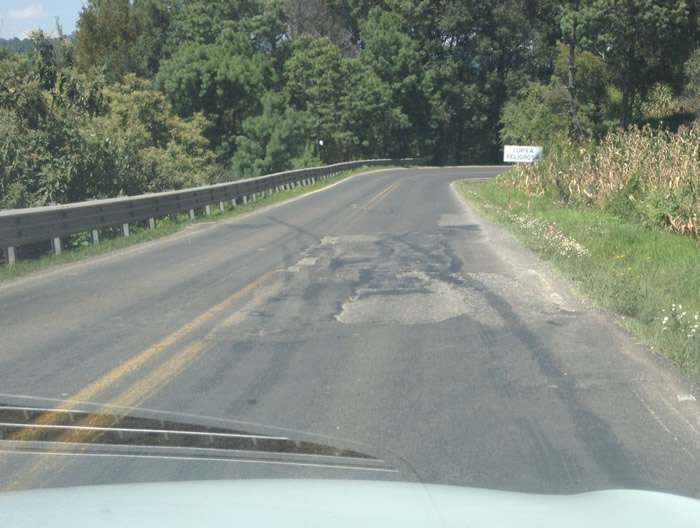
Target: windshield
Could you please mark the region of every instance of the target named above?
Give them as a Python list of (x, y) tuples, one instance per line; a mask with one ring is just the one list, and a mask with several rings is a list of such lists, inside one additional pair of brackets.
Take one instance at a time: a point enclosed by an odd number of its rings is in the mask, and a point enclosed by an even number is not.
[[(60, 2), (28, 7), (4, 1), (0, 76), (1, 238), (4, 254), (0, 291), (0, 489), (7, 491), (105, 484), (289, 477), (414, 482), (543, 494), (567, 494), (610, 489), (643, 489), (700, 498), (700, 410), (696, 398), (698, 350), (693, 339), (698, 274), (687, 269), (682, 282), (661, 271), (674, 258), (657, 250), (664, 236), (697, 251), (693, 204), (678, 195), (677, 228), (651, 225), (658, 202), (644, 196), (646, 217), (630, 211), (642, 197), (641, 167), (618, 202), (614, 184), (564, 180), (568, 168), (598, 149), (585, 141), (604, 143), (607, 131), (671, 111), (645, 74), (680, 98), (687, 78), (651, 65), (626, 86), (620, 40), (595, 9), (486, 2), (173, 2)], [(635, 258), (627, 248), (637, 239), (620, 227), (616, 244), (604, 247), (606, 274), (598, 289), (584, 286), (606, 235), (627, 222), (654, 237)], [(698, 41), (684, 41), (693, 13), (665, 11), (683, 48), (669, 69), (682, 71)], [(567, 104), (571, 27), (579, 30), (571, 52), (581, 70), (573, 122)], [(686, 308), (658, 304), (642, 281), (682, 293)], [(521, 174), (503, 162), (504, 144), (520, 145), (517, 155), (535, 156)], [(42, 28), (19, 50), (19, 20)], [(61, 14), (58, 34), (40, 17)], [(600, 215), (595, 233), (583, 217)], [(681, 327), (686, 339), (663, 342)], [(596, 301), (606, 291), (618, 305)], [(28, 218), (29, 210), (58, 216)]]

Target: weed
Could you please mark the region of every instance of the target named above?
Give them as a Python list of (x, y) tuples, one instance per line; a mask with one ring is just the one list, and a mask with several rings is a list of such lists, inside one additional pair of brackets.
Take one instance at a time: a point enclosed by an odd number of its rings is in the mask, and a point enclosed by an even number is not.
[(622, 218), (641, 222), (646, 226), (684, 234), (700, 235), (700, 127), (681, 128), (675, 133), (664, 130), (655, 130), (648, 126), (641, 129), (631, 128), (625, 131), (612, 131), (598, 143), (591, 142), (583, 147), (572, 143), (551, 150), (540, 164), (521, 164), (498, 178), (499, 184), (507, 188), (520, 190), (531, 196), (553, 196), (553, 201), (564, 200), (575, 205), (600, 207)]

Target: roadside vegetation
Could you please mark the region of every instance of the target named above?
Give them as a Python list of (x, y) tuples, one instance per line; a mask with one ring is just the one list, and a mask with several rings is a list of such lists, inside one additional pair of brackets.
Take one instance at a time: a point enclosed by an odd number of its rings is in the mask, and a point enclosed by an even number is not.
[(556, 145), (567, 137), (571, 123), (576, 123), (576, 137), (599, 138), (618, 127), (648, 123), (676, 128), (695, 119), (700, 52), (697, 2), (594, 0), (441, 0), (437, 1), (281, 0), (85, 0), (73, 35), (35, 31), (28, 40), (0, 40), (0, 208), (21, 208), (174, 189), (356, 159), (420, 157), (437, 164), (470, 164), (499, 162), (503, 143)]
[(564, 277), (574, 280), (581, 294), (601, 307), (618, 314), (620, 323), (653, 349), (673, 360), (685, 372), (700, 383), (700, 128), (700, 52), (697, 21), (678, 32), (683, 11), (697, 20), (697, 7), (681, 3), (640, 0), (637, 10), (622, 2), (563, 2), (562, 39), (550, 79), (530, 79), (502, 108), (499, 133), (503, 144), (544, 146), (543, 162), (517, 165), (494, 180), (484, 183), (460, 182), (460, 190), (477, 209), (511, 231), (521, 242), (551, 263)]
[(700, 238), (700, 120), (696, 126), (682, 127), (675, 133), (667, 130), (655, 130), (649, 126), (621, 131), (612, 131), (599, 140), (590, 139), (583, 145), (567, 142), (548, 151), (541, 163), (519, 165), (497, 180), (500, 186), (522, 191), (531, 196), (550, 196), (556, 201), (562, 201), (572, 207), (601, 210), (627, 221), (649, 229), (659, 229)]
[(604, 207), (579, 206), (563, 198), (557, 193), (526, 193), (510, 187), (518, 171), (511, 171), (494, 180), (486, 182), (460, 182), (458, 187), (467, 200), (486, 216), (507, 228), (519, 241), (549, 262), (563, 277), (575, 281), (579, 293), (600, 307), (618, 314), (620, 324), (631, 332), (641, 341), (672, 360), (687, 374), (700, 383), (700, 281), (698, 277), (700, 254), (697, 237), (674, 234), (670, 229), (651, 229), (633, 218)]

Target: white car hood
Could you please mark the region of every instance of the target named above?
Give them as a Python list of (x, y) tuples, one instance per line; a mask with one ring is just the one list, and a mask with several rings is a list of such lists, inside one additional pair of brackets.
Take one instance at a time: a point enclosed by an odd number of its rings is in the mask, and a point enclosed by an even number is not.
[(415, 483), (284, 479), (282, 480), (200, 481), (97, 486), (8, 492), (0, 494), (0, 526), (49, 526), (62, 527), (93, 526), (165, 526), (174, 527), (211, 526), (262, 527), (269, 526), (302, 527), (421, 527), (500, 528), (519, 527), (556, 528), (567, 527), (700, 528), (700, 500), (654, 492), (627, 490), (610, 490), (571, 495), (539, 495)]

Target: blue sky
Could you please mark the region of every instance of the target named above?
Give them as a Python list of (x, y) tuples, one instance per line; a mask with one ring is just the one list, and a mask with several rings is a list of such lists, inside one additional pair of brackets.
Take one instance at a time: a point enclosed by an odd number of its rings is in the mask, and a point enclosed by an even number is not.
[(15, 37), (23, 39), (27, 32), (39, 28), (52, 33), (56, 29), (55, 16), (59, 17), (64, 33), (70, 35), (74, 30), (82, 7), (87, 4), (87, 0), (0, 0), (0, 38), (10, 39)]

